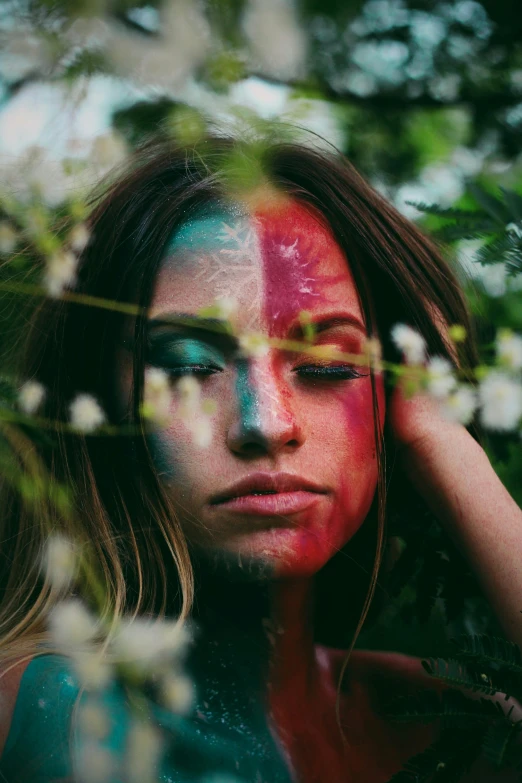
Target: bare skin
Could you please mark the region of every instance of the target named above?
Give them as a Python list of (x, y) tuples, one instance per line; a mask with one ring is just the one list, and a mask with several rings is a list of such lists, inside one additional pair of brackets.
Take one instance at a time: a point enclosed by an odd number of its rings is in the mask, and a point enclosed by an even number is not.
[[(233, 581), (239, 573), (259, 575), (266, 602), (255, 621), (268, 638), (265, 687), (267, 721), (294, 780), (310, 783), (327, 780), (385, 781), (433, 738), (433, 727), (396, 730), (376, 716), (371, 677), (366, 681), (354, 655), (353, 679), (348, 678), (340, 711), (347, 743), (339, 735), (334, 710), (339, 662), (338, 656), (315, 647), (311, 625), (314, 575), (356, 533), (366, 516), (376, 489), (377, 471), (373, 405), (369, 376), (331, 362), (319, 362), (272, 346), (264, 355), (244, 357), (205, 336), (202, 330), (177, 332), (157, 351), (156, 327), (152, 324), (150, 364), (172, 372), (174, 379), (172, 419), (154, 440), (158, 462), (179, 509), (189, 542), (204, 558), (226, 565), (223, 578)], [(361, 353), (367, 332), (349, 264), (328, 230), (309, 209), (291, 202), (276, 212), (212, 216), (193, 223), (177, 238), (158, 275), (150, 316), (152, 321), (180, 313), (191, 316), (212, 305), (218, 295), (234, 296), (237, 306), (235, 326), (240, 330), (282, 340), (299, 336), (300, 315), (304, 309), (319, 326), (318, 342), (352, 353)], [(512, 638), (522, 642), (516, 594), (522, 595), (522, 522), (520, 512), (495, 476), (482, 451), (462, 428), (442, 422), (435, 407), (423, 401), (406, 402), (397, 390), (388, 414), (413, 478), (467, 550), (492, 601)], [(176, 378), (195, 373), (202, 396), (216, 401), (211, 445), (202, 452), (177, 414)], [(505, 552), (490, 534), (501, 526), (514, 552), (509, 573), (498, 573)], [(420, 668), (395, 658), (395, 671), (413, 682), (423, 680)], [(474, 495), (479, 483), (490, 490), (504, 513), (502, 517), (490, 494), (479, 514)], [(214, 600), (210, 590), (197, 619), (205, 626), (207, 611), (219, 612), (219, 589)], [(276, 495), (261, 495), (267, 486), (237, 490), (236, 482), (272, 480)], [(378, 414), (382, 425), (385, 413), (382, 377), (377, 377)], [(221, 633), (225, 637), (230, 626), (224, 621)], [(233, 598), (227, 614), (234, 619)], [(290, 477), (294, 483), (291, 487), (281, 486)], [(486, 515), (481, 531), (476, 521)], [(376, 670), (385, 663), (375, 658)]]

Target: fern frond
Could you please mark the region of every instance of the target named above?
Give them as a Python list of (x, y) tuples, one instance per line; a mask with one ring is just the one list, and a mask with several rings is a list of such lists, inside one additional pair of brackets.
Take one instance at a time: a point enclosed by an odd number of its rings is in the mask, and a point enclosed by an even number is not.
[(522, 651), (518, 645), (503, 638), (481, 634), (471, 635), (464, 634), (450, 638), (450, 643), (457, 649), (454, 654), (456, 659), (463, 662), (470, 661), (487, 666), (492, 664), (522, 675)]
[(470, 698), (458, 690), (449, 690), (440, 694), (435, 691), (427, 690), (411, 696), (400, 696), (390, 701), (385, 710), (385, 716), (395, 722), (420, 722), (426, 725), (440, 719), (443, 727), (447, 728), (452, 727), (459, 728), (471, 721), (478, 723), (490, 723), (500, 718), (504, 719), (507, 717), (499, 703), (482, 697), (478, 700)]
[(447, 209), (436, 204), (428, 204), (421, 202), (406, 201), (405, 203), (415, 208), (419, 211), (428, 214), (449, 219), (458, 220), (467, 220), (471, 222), (478, 220), (483, 219), (485, 213), (481, 210), (461, 210), (451, 207)]
[(512, 746), (522, 731), (522, 720), (515, 723), (504, 720), (500, 720), (491, 724), (486, 731), (483, 737), (482, 744), (482, 752), (485, 758), (498, 768), (505, 766), (508, 764), (512, 765), (513, 757), (510, 753)]
[(457, 783), (480, 754), (480, 741), (482, 734), (475, 729), (472, 733), (452, 730), (442, 732), (440, 738), (424, 751), (408, 760), (401, 771), (395, 774), (387, 783), (430, 783), (435, 780), (439, 783)]
[(482, 209), (499, 224), (503, 226), (511, 221), (511, 215), (504, 202), (501, 198), (494, 196), (479, 185), (471, 182), (468, 185), (468, 190)]
[(514, 268), (512, 273), (522, 270), (522, 239), (512, 232), (506, 232), (501, 235), (487, 242), (478, 249), (475, 257), (478, 262), (485, 265), (504, 262)]
[(522, 195), (510, 190), (500, 187), (500, 190), (504, 198), (504, 201), (515, 222), (522, 221)]
[(444, 682), (453, 687), (462, 688), (490, 695), (495, 695), (499, 690), (493, 686), (490, 677), (484, 673), (470, 671), (459, 661), (452, 658), (446, 659), (430, 657), (428, 661), (424, 660), (421, 661), (423, 668), (432, 676)]
[(481, 221), (473, 224), (463, 223), (459, 222), (443, 226), (437, 229), (433, 232), (441, 241), (450, 243), (457, 241), (483, 239), (499, 231), (498, 225), (484, 216)]

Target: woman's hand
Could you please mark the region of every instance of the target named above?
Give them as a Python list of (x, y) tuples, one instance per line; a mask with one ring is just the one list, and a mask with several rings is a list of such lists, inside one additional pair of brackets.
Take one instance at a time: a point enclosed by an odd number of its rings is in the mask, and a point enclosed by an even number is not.
[(485, 593), (508, 637), (522, 647), (522, 513), (495, 473), (484, 451), (463, 426), (446, 420), (440, 411), (437, 401), (421, 393), (407, 400), (399, 384), (393, 394), (388, 411), (390, 422), (397, 441), (404, 468), (415, 486), (425, 498), (453, 539), (466, 556), (477, 574)]

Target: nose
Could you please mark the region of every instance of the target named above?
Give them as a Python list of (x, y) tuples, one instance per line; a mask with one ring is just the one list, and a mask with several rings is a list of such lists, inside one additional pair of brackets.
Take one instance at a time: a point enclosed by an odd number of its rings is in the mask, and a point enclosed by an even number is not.
[(241, 359), (237, 360), (236, 393), (236, 412), (228, 431), (227, 439), (230, 450), (241, 457), (275, 456), (282, 452), (291, 452), (299, 448), (303, 441), (303, 432), (297, 421), (296, 412), (290, 400), (288, 391), (278, 373), (274, 370), (269, 356), (261, 359)]

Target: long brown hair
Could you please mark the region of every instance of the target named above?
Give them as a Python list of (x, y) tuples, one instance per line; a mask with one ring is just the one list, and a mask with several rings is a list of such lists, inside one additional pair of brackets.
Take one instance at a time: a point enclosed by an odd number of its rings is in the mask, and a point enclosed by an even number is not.
[[(369, 186), (342, 156), (291, 143), (275, 143), (252, 147), (229, 139), (207, 138), (195, 148), (187, 149), (151, 142), (136, 153), (125, 171), (94, 200), (89, 222), (91, 239), (81, 258), (76, 293), (136, 306), (136, 317), (108, 308), (64, 300), (43, 300), (35, 310), (18, 364), (20, 379), (36, 378), (47, 388), (46, 416), (59, 421), (68, 420), (68, 405), (77, 392), (89, 392), (101, 402), (111, 423), (121, 424), (117, 398), (115, 370), (125, 328), (133, 321), (134, 382), (129, 423), (136, 426), (136, 435), (86, 436), (59, 431), (45, 463), (51, 480), (74, 487), (74, 516), (59, 513), (50, 500), (29, 507), (9, 485), (4, 485), (0, 526), (0, 632), (4, 649), (30, 655), (45, 636), (45, 612), (50, 600), (50, 586), (42, 581), (37, 566), (44, 541), (51, 530), (64, 532), (89, 543), (104, 584), (106, 611), (117, 615), (124, 612), (189, 613), (193, 595), (193, 578), (188, 548), (174, 510), (151, 461), (141, 414), (145, 355), (144, 325), (156, 275), (166, 244), (176, 227), (209, 203), (226, 199), (234, 182), (232, 158), (248, 169), (250, 156), (265, 182), (311, 207), (325, 219), (350, 263), (370, 334), (380, 334), (385, 358), (399, 359), (388, 336), (394, 323), (407, 323), (423, 334), (431, 354), (450, 355), (440, 325), (461, 324), (471, 333), (467, 310), (457, 279), (432, 242)], [(358, 592), (350, 591), (352, 617), (346, 612), (346, 627), (350, 628), (352, 650), (374, 596), (386, 538), (386, 456), (391, 449), (385, 432), (380, 431), (374, 380), (372, 376), (379, 478), (371, 519), (343, 554), (366, 552), (370, 569), (362, 569)], [(463, 348), (460, 362), (463, 367), (475, 360), (471, 338)], [(329, 563), (323, 588), (333, 571)], [(337, 611), (337, 623), (344, 621)]]

